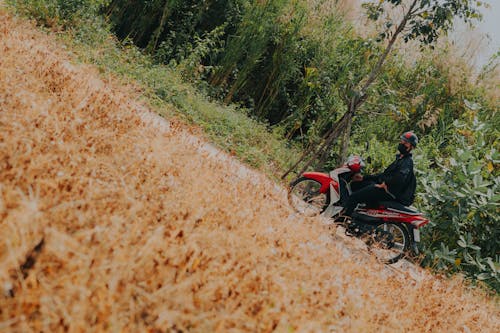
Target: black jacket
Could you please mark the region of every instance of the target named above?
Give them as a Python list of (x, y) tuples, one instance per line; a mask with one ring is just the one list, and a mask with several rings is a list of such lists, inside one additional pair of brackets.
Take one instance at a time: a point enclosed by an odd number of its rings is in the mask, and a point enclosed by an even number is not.
[(411, 154), (403, 155), (398, 154), (395, 161), (385, 169), (383, 173), (371, 176), (369, 178), (379, 183), (385, 182), (388, 188), (389, 193), (398, 201), (407, 207), (412, 204), (415, 198), (416, 184), (416, 180), (413, 169), (413, 162)]

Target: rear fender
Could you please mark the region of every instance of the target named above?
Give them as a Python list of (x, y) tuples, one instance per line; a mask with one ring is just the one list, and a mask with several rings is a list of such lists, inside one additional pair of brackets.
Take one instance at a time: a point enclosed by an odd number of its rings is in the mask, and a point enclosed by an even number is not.
[(415, 218), (410, 222), (412, 226), (416, 229), (420, 228), (429, 223), (429, 220), (423, 216), (419, 216)]
[(302, 176), (309, 179), (312, 179), (321, 183), (320, 193), (327, 193), (327, 192), (331, 183), (334, 188), (338, 188), (338, 183), (327, 174), (318, 172), (306, 172), (302, 174)]

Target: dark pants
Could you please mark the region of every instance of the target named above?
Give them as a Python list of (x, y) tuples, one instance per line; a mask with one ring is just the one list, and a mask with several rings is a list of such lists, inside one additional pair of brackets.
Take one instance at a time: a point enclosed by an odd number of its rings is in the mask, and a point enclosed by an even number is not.
[(339, 175), (340, 198), (339, 204), (346, 208), (347, 201), (350, 195), (348, 188), (348, 184), (350, 184), (350, 188), (353, 193), (365, 187), (376, 183), (372, 181), (363, 180), (361, 181), (351, 181), (351, 175), (348, 173)]
[(389, 201), (395, 199), (391, 196), (383, 189), (375, 187), (375, 184), (371, 184), (359, 190), (352, 193), (347, 200), (344, 214), (350, 216), (353, 212), (356, 207), (359, 203), (366, 203), (370, 205), (375, 204), (382, 201)]

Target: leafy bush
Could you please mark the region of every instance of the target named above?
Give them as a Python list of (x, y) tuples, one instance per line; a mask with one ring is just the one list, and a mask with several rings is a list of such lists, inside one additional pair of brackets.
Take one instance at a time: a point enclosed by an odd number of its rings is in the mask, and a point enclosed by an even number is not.
[(500, 286), (500, 229), (497, 224), (500, 219), (499, 171), (500, 155), (498, 150), (499, 124), (498, 117), (492, 117), (487, 122), (479, 120), (476, 115), (471, 121), (457, 120), (453, 123), (454, 129), (448, 143), (449, 156), (427, 156), (427, 164), (418, 178), (421, 182), (420, 206), (429, 216), (432, 222), (423, 230), (423, 241), (426, 257), (423, 264), (442, 270), (453, 272), (461, 271), (479, 280), (483, 280), (498, 291)]

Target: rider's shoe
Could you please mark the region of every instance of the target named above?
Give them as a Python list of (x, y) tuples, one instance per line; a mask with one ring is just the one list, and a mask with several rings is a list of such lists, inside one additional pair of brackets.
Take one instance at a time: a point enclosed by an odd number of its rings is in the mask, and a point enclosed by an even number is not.
[(335, 219), (336, 221), (344, 223), (350, 223), (352, 221), (352, 217), (348, 215), (345, 214), (345, 209), (339, 213)]

